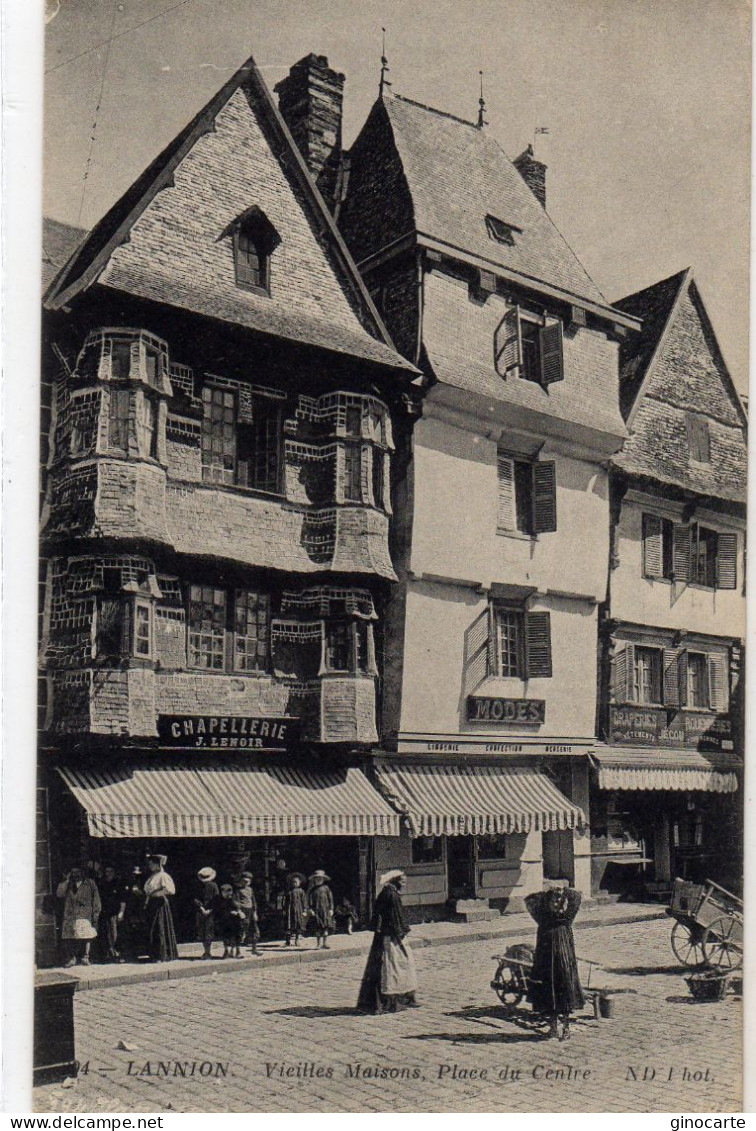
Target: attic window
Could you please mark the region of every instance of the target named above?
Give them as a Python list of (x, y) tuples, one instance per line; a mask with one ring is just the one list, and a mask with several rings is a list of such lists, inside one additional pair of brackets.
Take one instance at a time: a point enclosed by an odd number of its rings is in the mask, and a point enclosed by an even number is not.
[(271, 256), (280, 242), (280, 236), (263, 211), (258, 206), (252, 206), (239, 216), (222, 234), (221, 239), (232, 235), (236, 285), (256, 293), (270, 294), (271, 280)]
[(686, 416), (686, 428), (689, 451), (689, 457), (692, 462), (704, 464), (711, 463), (709, 426), (707, 420), (697, 415), (689, 413)]
[(489, 237), (499, 244), (515, 246), (515, 233), (521, 234), (521, 229), (489, 214), (486, 217), (486, 224)]

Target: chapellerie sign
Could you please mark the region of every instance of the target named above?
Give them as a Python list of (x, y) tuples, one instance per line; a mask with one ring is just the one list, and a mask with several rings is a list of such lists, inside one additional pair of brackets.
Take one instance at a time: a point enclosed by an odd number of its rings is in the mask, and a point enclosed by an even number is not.
[(286, 717), (264, 717), (204, 715), (158, 715), (158, 732), (161, 742), (167, 745), (186, 747), (212, 749), (287, 750), (298, 737), (298, 720)]
[(515, 699), (491, 697), (467, 696), (467, 721), (472, 722), (498, 722), (536, 724), (545, 722), (545, 701), (536, 699)]

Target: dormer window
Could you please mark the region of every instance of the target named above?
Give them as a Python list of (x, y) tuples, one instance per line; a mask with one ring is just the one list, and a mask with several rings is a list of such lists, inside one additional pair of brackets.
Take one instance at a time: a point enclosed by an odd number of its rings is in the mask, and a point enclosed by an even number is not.
[(263, 211), (258, 206), (253, 206), (237, 218), (224, 232), (221, 237), (232, 236), (235, 271), (235, 279), (237, 286), (257, 293), (270, 294), (271, 284), (271, 256), (280, 242), (280, 236)]
[(498, 243), (503, 245), (514, 246), (516, 241), (515, 236), (522, 233), (522, 229), (489, 214), (486, 217), (486, 225), (489, 237)]
[(513, 305), (504, 316), (494, 332), (494, 363), (497, 373), (505, 378), (512, 372), (522, 379), (538, 383), (545, 387), (564, 379), (564, 352), (562, 323), (558, 320), (548, 321)]

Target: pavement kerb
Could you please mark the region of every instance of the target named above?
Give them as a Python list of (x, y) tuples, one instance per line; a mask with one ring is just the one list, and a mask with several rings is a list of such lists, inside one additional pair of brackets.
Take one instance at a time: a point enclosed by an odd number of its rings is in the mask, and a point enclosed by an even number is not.
[[(242, 964), (235, 961), (203, 963), (192, 960), (189, 964), (177, 966), (172, 964), (153, 965), (147, 964), (129, 972), (108, 974), (91, 979), (77, 973), (78, 982), (76, 993), (138, 983), (165, 982), (197, 977), (211, 977), (234, 973), (250, 973), (275, 967), (356, 957), (366, 954), (372, 941), (372, 932), (365, 931), (359, 944), (338, 946), (329, 949), (277, 952), (267, 952), (259, 959), (251, 957)], [(485, 941), (496, 941), (522, 937), (523, 931), (522, 921), (509, 927), (475, 928), (462, 934), (457, 923), (453, 934), (410, 938), (412, 949)], [(604, 917), (587, 917), (575, 925), (576, 932), (598, 927), (648, 921), (666, 917), (664, 908), (650, 910), (647, 906), (642, 910), (628, 911), (627, 915), (612, 916), (609, 921)]]

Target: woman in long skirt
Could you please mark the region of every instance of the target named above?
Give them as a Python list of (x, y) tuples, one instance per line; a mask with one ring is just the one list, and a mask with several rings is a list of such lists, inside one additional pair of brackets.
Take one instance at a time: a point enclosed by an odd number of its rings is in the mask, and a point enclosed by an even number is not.
[(537, 936), (532, 969), (528, 978), (529, 985), (528, 998), (534, 1010), (548, 1017), (550, 1024), (549, 1036), (564, 1040), (569, 1038), (570, 1014), (584, 1007), (585, 1001), (579, 979), (572, 929), (572, 924), (578, 912), (582, 897), (580, 892), (566, 885), (528, 896), (525, 901), (527, 909), (538, 925)]
[(168, 857), (161, 855), (153, 855), (148, 857), (148, 869), (150, 874), (144, 885), (146, 929), (149, 953), (153, 961), (170, 961), (178, 958), (178, 953), (172, 915), (168, 897), (175, 895), (175, 885), (172, 879), (163, 869)]
[(374, 935), (359, 993), (357, 1007), (362, 1012), (378, 1014), (416, 1006), (417, 977), (412, 952), (405, 942), (409, 929), (400, 894), (406, 876), (399, 870), (393, 870), (380, 877), (382, 887), (376, 901), (371, 925)]

